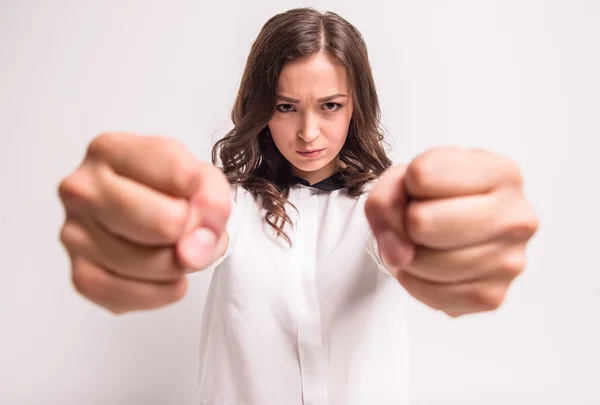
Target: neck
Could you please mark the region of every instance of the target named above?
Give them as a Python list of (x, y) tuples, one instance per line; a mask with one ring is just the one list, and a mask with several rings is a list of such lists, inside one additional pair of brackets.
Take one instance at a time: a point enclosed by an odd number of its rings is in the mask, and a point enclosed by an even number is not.
[(292, 166), (292, 170), (295, 175), (307, 181), (312, 185), (317, 183), (329, 177), (338, 171), (340, 166), (336, 159), (326, 166), (318, 170), (314, 171), (303, 171)]

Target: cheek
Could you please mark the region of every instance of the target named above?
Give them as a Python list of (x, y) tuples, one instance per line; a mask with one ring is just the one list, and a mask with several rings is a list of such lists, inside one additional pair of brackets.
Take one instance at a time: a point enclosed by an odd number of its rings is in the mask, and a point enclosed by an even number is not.
[(334, 121), (329, 122), (327, 127), (326, 134), (328, 142), (330, 146), (334, 146), (341, 149), (346, 140), (348, 133), (349, 120), (344, 118), (339, 119)]
[(284, 140), (288, 138), (293, 138), (297, 131), (297, 126), (292, 117), (278, 117), (272, 119), (268, 123), (269, 128), (272, 135), (275, 140)]
[(288, 149), (296, 143), (296, 128), (292, 120), (286, 119), (272, 119), (268, 124), (273, 141), (281, 153), (287, 156)]

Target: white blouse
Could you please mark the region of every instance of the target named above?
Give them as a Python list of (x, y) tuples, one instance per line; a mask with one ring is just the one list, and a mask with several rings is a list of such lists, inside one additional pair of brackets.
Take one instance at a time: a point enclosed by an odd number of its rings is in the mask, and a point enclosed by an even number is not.
[(284, 239), (275, 237), (274, 231), (264, 220), (264, 211), (249, 192), (240, 187), (233, 187), (233, 207), (227, 226), (229, 245), (224, 255), (216, 263), (205, 306), (201, 334), (199, 379), (195, 399), (195, 405), (352, 405), (356, 404), (403, 405), (409, 401), (409, 345), (405, 314), (406, 296), (400, 285), (384, 268), (364, 212), (364, 205), (368, 192), (357, 198), (351, 197), (330, 178), (318, 184), (294, 183), (288, 198), (299, 211), (285, 205), (294, 225), (284, 227), (293, 244), (291, 248)]

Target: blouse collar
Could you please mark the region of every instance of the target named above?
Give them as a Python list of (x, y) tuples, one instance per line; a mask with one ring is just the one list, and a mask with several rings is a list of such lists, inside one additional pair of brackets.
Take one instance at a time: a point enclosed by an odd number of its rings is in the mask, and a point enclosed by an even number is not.
[(344, 181), (340, 172), (337, 172), (325, 179), (312, 185), (306, 180), (294, 175), (292, 182), (292, 186), (298, 184), (319, 189), (327, 191), (332, 191), (344, 188)]

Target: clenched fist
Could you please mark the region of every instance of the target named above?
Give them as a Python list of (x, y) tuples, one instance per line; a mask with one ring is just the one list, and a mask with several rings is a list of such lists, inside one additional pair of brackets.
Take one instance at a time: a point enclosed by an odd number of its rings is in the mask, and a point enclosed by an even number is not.
[(79, 293), (114, 313), (157, 308), (177, 301), (185, 295), (187, 288), (187, 271), (204, 269), (225, 251), (227, 244), (225, 227), (230, 211), (230, 187), (223, 173), (213, 165), (199, 162), (178, 143), (172, 139), (120, 133), (107, 133), (96, 137), (90, 144), (84, 160), (76, 170), (63, 179), (59, 187), (59, 195), (65, 208), (66, 218), (59, 237), (70, 257), (73, 283)]
[(445, 147), (431, 150), (418, 157), (407, 166), (394, 166), (386, 171), (371, 192), (365, 206), (365, 212), (378, 244), (380, 254), (385, 265), (411, 295), (428, 306), (442, 311), (454, 317), (466, 314), (496, 309), (500, 306), (512, 281), (522, 272), (525, 266), (527, 243), (537, 230), (538, 222), (532, 207), (523, 194), (520, 170), (513, 161), (485, 151)]

